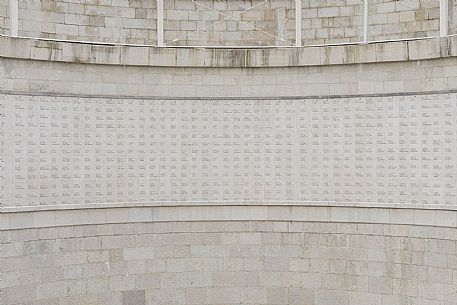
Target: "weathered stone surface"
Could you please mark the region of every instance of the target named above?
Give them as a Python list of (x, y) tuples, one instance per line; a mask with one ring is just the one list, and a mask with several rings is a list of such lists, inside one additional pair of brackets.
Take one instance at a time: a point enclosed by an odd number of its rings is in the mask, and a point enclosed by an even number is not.
[(145, 292), (144, 290), (133, 290), (131, 291), (123, 291), (122, 294), (122, 305), (146, 305)]
[[(356, 224), (345, 224), (340, 226), (330, 223), (300, 222), (302, 230), (294, 232), (283, 229), (274, 222), (268, 221), (270, 230), (259, 232), (255, 221), (244, 221), (242, 234), (247, 252), (237, 251), (197, 252), (170, 251), (166, 252), (159, 250), (172, 244), (174, 249), (197, 248), (203, 244), (212, 249), (227, 249), (241, 246), (236, 241), (240, 231), (235, 223), (227, 226), (222, 222), (203, 222), (193, 230), (188, 222), (171, 222), (169, 229), (162, 228), (159, 234), (154, 226), (148, 226), (143, 223), (131, 224), (130, 231), (122, 232), (122, 224), (89, 226), (84, 227), (85, 235), (61, 238), (56, 237), (51, 243), (62, 245), (71, 241), (72, 248), (45, 246), (47, 239), (39, 239), (40, 244), (36, 250), (31, 246), (46, 228), (15, 231), (25, 237), (20, 240), (10, 240), (11, 247), (28, 249), (22, 256), (2, 257), (1, 273), (4, 297), (8, 304), (20, 304), (27, 302), (50, 304), (57, 298), (66, 304), (78, 300), (84, 304), (93, 299), (98, 304), (140, 305), (145, 304), (234, 304), (242, 302), (248, 304), (380, 304), (411, 298), (439, 305), (442, 300), (453, 301), (456, 282), (456, 264), (441, 257), (455, 253), (457, 236), (447, 240), (435, 240), (436, 227), (422, 227), (420, 237), (404, 236), (394, 225), (374, 224), (363, 226)], [(128, 257), (98, 256), (97, 263), (93, 262), (94, 250), (84, 250), (83, 241), (87, 238), (106, 238), (114, 234), (120, 240), (127, 239), (136, 240), (132, 246), (152, 247), (158, 249), (149, 257)], [(72, 257), (72, 252), (85, 253), (82, 260), (75, 260), (73, 265), (62, 265), (63, 261), (54, 259), (61, 256)], [(298, 270), (288, 267), (296, 265), (297, 260), (307, 260), (305, 267)], [(334, 240), (336, 235), (339, 240), (351, 241), (346, 247), (327, 241)], [(116, 248), (126, 251), (132, 247), (119, 242)], [(176, 232), (173, 227), (186, 226), (190, 228), (185, 232)], [(52, 229), (62, 235), (66, 227)], [(370, 233), (376, 231), (387, 232), (381, 236)], [(371, 254), (376, 252), (387, 254), (382, 257)], [(173, 268), (166, 269), (159, 267), (164, 264)], [(419, 261), (420, 256), (432, 258)], [(226, 243), (231, 240), (235, 240), (232, 245)], [(36, 251), (46, 253), (39, 256)], [(2, 237), (8, 231), (1, 231)], [(263, 243), (257, 243), (259, 236)], [(437, 267), (437, 262), (445, 264)], [(411, 231), (416, 227), (409, 225)]]
[[(236, 46), (243, 45), (293, 45), (295, 41), (295, 0), (274, 0), (263, 3), (238, 0), (223, 1), (203, 0), (196, 2), (184, 0), (182, 1), (164, 1), (164, 31), (165, 41), (169, 46), (190, 45)], [(86, 1), (79, 3), (70, 0), (41, 2), (35, 0), (19, 6), (19, 36), (124, 43), (157, 44), (157, 15), (156, 2), (140, 1)], [(370, 40), (396, 39), (438, 36), (439, 32), (439, 1), (407, 0), (409, 1), (370, 1), (368, 31)], [(304, 44), (344, 43), (362, 40), (362, 19), (363, 5), (360, 1), (302, 0), (302, 39)], [(0, 34), (10, 34), (10, 22), (8, 14), (8, 1), (2, 0), (0, 4)], [(453, 13), (457, 6), (455, 1), (450, 1), (450, 29), (453, 34), (456, 17)]]
[[(161, 48), (142, 46), (120, 46), (96, 43), (77, 43), (4, 37), (0, 37), (0, 57), (40, 60), (50, 60), (58, 62), (62, 62), (115, 65), (166, 67), (206, 67), (229, 68), (262, 67), (303, 67), (329, 65), (340, 65), (397, 62), (402, 62), (410, 60), (423, 60), (454, 57), (457, 55), (457, 36), (415, 40), (392, 41), (369, 44), (355, 44), (320, 47), (284, 48), (256, 48), (234, 49), (202, 48)], [(146, 84), (160, 84), (165, 85), (174, 84), (189, 89), (189, 94), (193, 93), (189, 85), (195, 85), (195, 79), (190, 80), (189, 75), (178, 74), (171, 80), (169, 75), (164, 75), (163, 79), (154, 74), (134, 79), (138, 82), (142, 81)], [(396, 92), (403, 88), (401, 82), (393, 80), (385, 80), (380, 73), (379, 78), (384, 79), (391, 92)], [(360, 93), (373, 93), (374, 88), (372, 83), (362, 80), (358, 86)], [(332, 81), (330, 85), (335, 86), (334, 93), (347, 92), (349, 84)], [(456, 76), (451, 67), (443, 68), (444, 76), (452, 81)], [(220, 85), (225, 84), (224, 80), (214, 77), (206, 82), (213, 85)], [(442, 81), (438, 78), (432, 86)], [(130, 84), (135, 76), (131, 75)], [(287, 77), (283, 75), (275, 77)]]

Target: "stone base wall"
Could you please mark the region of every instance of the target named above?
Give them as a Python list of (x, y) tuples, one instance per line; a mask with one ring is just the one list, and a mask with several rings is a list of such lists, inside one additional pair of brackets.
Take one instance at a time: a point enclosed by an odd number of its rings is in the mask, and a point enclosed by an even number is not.
[(145, 305), (188, 304), (258, 304), (363, 305), (440, 304), (455, 305), (457, 283), (456, 228), (440, 228), (423, 226), (305, 222), (251, 221), (215, 222), (209, 221), (89, 225), (0, 231), (1, 245), (2, 305), (51, 304)]

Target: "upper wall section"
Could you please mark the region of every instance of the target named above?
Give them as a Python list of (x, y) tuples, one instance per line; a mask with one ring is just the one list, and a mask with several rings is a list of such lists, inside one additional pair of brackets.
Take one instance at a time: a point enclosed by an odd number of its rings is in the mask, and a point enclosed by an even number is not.
[(144, 0), (61, 0), (32, 0), (28, 1), (20, 1), (19, 14), (19, 36), (66, 39), (88, 41), (98, 41), (147, 44), (154, 44), (156, 40), (156, 1)]
[[(253, 46), (266, 45), (293, 45), (295, 41), (295, 0), (246, 1), (242, 0), (201, 0), (197, 1), (185, 0), (165, 0), (164, 5), (164, 43), (169, 46), (188, 45), (236, 46), (247, 45)], [(88, 41), (142, 44), (157, 44), (157, 1), (130, 0), (31, 0), (19, 2), (19, 36)], [(439, 32), (439, 0), (374, 0), (369, 2), (368, 20), (369, 18), (368, 39), (375, 40), (426, 37), (437, 36)], [(301, 36), (303, 45), (354, 42), (362, 40), (363, 0), (302, 0)], [(9, 34), (8, 0), (0, 0), (0, 33)], [(456, 0), (449, 0), (450, 8), (449, 29), (455, 29), (457, 4)]]
[[(0, 89), (14, 91), (31, 91), (37, 93), (91, 94), (145, 97), (238, 97), (320, 96), (432, 91), (456, 88), (457, 80), (455, 73), (457, 50), (457, 37), (451, 37), (356, 45), (297, 48), (273, 48), (229, 49), (207, 48), (163, 48), (64, 42), (0, 37)], [(263, 69), (248, 69), (244, 68), (267, 68)]]
[(1, 34), (5, 35), (10, 34), (10, 24), (8, 16), (9, 16), (8, 0), (0, 0), (0, 34)]
[[(355, 45), (297, 48), (251, 48), (239, 49), (205, 48), (164, 48), (50, 41), (0, 37), (0, 89), (17, 92), (80, 94), (120, 96), (181, 98), (228, 97), (244, 98), (255, 97), (290, 97), (397, 93), (445, 90), (457, 87), (456, 63), (457, 49), (457, 37), (451, 37)], [(266, 68), (262, 69), (249, 69), (245, 68)]]

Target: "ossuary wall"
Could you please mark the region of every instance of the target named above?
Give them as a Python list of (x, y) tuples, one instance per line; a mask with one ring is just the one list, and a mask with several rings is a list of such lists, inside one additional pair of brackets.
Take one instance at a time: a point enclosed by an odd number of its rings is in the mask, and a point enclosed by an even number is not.
[(185, 304), (296, 304), (456, 305), (457, 281), (457, 207), (456, 203), (457, 97), (457, 41), (455, 37), (331, 47), (264, 49), (163, 48), (107, 45), (0, 37), (1, 204), (0, 209), (0, 304), (116, 304), (120, 305)]
[(7, 172), (6, 185), (2, 200), (4, 206), (19, 206), (131, 202), (137, 203), (194, 201), (225, 202), (230, 201), (271, 202), (304, 201), (442, 204), (454, 205), (456, 197), (457, 157), (457, 106), (455, 93), (442, 94), (387, 97), (313, 99), (269, 99), (163, 100), (15, 95), (1, 95), (0, 100), (6, 113), (4, 142), (9, 151), (4, 157)]

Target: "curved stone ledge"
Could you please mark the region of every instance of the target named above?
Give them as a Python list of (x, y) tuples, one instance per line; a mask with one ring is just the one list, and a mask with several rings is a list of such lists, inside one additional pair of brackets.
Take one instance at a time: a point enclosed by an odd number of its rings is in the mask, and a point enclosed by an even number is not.
[(198, 206), (262, 206), (311, 206), (330, 207), (334, 206), (339, 207), (379, 208), (390, 208), (399, 209), (403, 208), (410, 209), (453, 210), (457, 210), (457, 205), (437, 204), (400, 203), (357, 202), (329, 201), (284, 201), (280, 200), (274, 201), (249, 201), (172, 201), (150, 202), (126, 202), (104, 203), (72, 204), (46, 205), (16, 206), (0, 206), (0, 213), (30, 212), (41, 211), (70, 210), (96, 209), (117, 208), (157, 207), (175, 207)]
[(73, 63), (112, 65), (172, 67), (290, 67), (373, 63), (431, 59), (457, 56), (457, 35), (438, 38), (426, 38), (406, 40), (374, 42), (366, 44), (345, 44), (301, 47), (265, 48), (161, 48), (152, 46), (130, 45), (64, 41), (32, 38), (15, 38), (0, 35), (0, 57)]
[(43, 211), (28, 211), (24, 210), (0, 214), (1, 220), (1, 230), (83, 225), (91, 225), (115, 223), (171, 222), (227, 221), (253, 221), (310, 222), (385, 224), (431, 226), (457, 228), (457, 210), (413, 207), (365, 206), (310, 205), (292, 205), (282, 204), (260, 205), (226, 205), (166, 205), (160, 206), (91, 208), (71, 209), (59, 209)]

